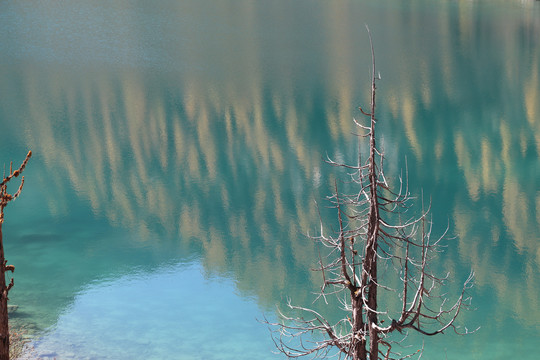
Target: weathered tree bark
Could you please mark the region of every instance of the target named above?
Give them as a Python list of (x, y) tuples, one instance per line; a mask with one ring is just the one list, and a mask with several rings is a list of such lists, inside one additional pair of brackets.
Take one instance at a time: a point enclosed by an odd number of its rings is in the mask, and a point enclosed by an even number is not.
[(12, 278), (8, 285), (5, 276), (6, 271), (14, 271), (14, 266), (8, 265), (5, 259), (3, 240), (2, 227), (4, 219), (4, 209), (10, 201), (15, 200), (21, 193), (24, 183), (24, 176), (22, 176), (20, 184), (17, 191), (13, 194), (9, 194), (7, 190), (7, 184), (12, 178), (17, 177), (22, 173), (25, 168), (28, 161), (32, 154), (31, 150), (19, 168), (13, 171), (11, 162), (8, 176), (4, 174), (3, 179), (0, 183), (0, 360), (9, 360), (9, 348), (10, 344), (9, 337), (8, 300), (8, 294), (14, 283)]
[(9, 360), (9, 335), (8, 312), (7, 302), (8, 298), (8, 290), (6, 285), (5, 274), (5, 260), (3, 244), (2, 229), (2, 222), (0, 219), (0, 360)]

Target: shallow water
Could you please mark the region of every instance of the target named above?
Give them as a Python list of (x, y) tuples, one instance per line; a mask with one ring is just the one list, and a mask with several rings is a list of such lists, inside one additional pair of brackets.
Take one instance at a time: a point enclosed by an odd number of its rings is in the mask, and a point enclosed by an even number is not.
[(343, 175), (323, 163), (325, 155), (354, 161), (356, 146), (352, 117), (361, 118), (357, 107), (368, 102), (370, 53), (364, 24), (368, 24), (373, 34), (381, 79), (378, 92), (380, 135), (390, 177), (397, 177), (406, 161), (412, 192), (431, 197), (435, 232), (442, 233), (449, 222), (453, 237), (436, 266), (455, 275), (448, 294), (455, 294), (471, 269), (476, 272), (476, 285), (471, 292), (476, 311), (464, 313), (461, 322), (471, 328), (482, 327), (475, 335), (410, 339), (415, 349), (425, 341), (424, 359), (478, 359), (535, 358), (539, 328), (540, 126), (540, 5), (533, 1), (279, 1), (162, 1), (148, 5), (129, 0), (103, 2), (55, 2), (5, 1), (0, 4), (0, 95), (1, 161), (20, 161), (28, 149), (34, 151), (21, 198), (7, 208), (4, 229), (7, 259), (17, 267), (10, 303), (19, 306), (10, 319), (33, 330), (37, 354), (44, 358), (178, 359), (277, 358), (267, 328), (256, 319), (273, 318), (276, 305), (283, 306), (288, 295), (298, 304), (310, 304), (320, 280), (308, 270), (317, 262), (317, 250), (304, 234), (317, 230), (318, 216), (314, 203), (330, 193), (334, 178)]

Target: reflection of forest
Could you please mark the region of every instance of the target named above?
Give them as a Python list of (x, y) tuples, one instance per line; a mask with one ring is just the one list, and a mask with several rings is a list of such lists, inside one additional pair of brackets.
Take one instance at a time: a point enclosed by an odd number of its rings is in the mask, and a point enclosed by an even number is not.
[[(307, 303), (310, 293), (292, 289), (307, 282), (310, 289), (317, 289), (316, 276), (307, 271), (317, 259), (315, 247), (302, 235), (317, 228), (317, 213), (312, 201), (328, 195), (332, 172), (320, 162), (325, 152), (351, 159), (355, 149), (351, 119), (364, 87), (357, 74), (368, 67), (361, 45), (351, 46), (355, 19), (344, 2), (325, 2), (314, 8), (323, 20), (319, 35), (324, 40), (318, 53), (324, 60), (316, 63), (317, 75), (299, 73), (298, 64), (283, 62), (272, 48), (263, 48), (255, 37), (239, 47), (237, 54), (225, 59), (220, 77), (211, 81), (197, 75), (176, 77), (170, 74), (156, 85), (143, 74), (127, 70), (112, 74), (92, 73), (83, 84), (61, 70), (47, 68), (47, 75), (26, 71), (24, 95), (31, 121), (25, 134), (29, 145), (44, 158), (47, 170), (42, 181), (48, 197), (51, 214), (66, 214), (70, 206), (65, 192), (72, 188), (90, 203), (94, 212), (107, 218), (113, 224), (134, 230), (141, 242), (151, 241), (155, 233), (163, 234), (160, 241), (175, 239), (201, 255), (209, 272), (232, 273), (241, 289), (255, 292), (263, 305), (272, 305), (285, 294), (294, 294), (296, 303)], [(378, 22), (372, 26), (379, 49), (379, 68), (383, 73), (379, 98), (381, 123), (390, 173), (396, 175), (404, 154), (410, 153), (408, 162), (411, 180), (435, 192), (432, 198), (444, 201), (434, 212), (451, 216), (459, 239), (459, 260), (474, 268), (479, 287), (495, 286), (500, 302), (508, 301), (524, 321), (538, 320), (538, 293), (540, 201), (539, 183), (540, 129), (539, 41), (540, 19), (532, 16), (505, 16), (503, 27), (493, 17), (484, 19), (473, 2), (451, 2), (428, 17), (412, 11), (376, 13)], [(257, 11), (248, 8), (243, 14), (251, 27), (262, 26)], [(267, 66), (273, 55), (281, 65), (279, 78)], [(448, 269), (460, 266), (450, 255), (443, 260)], [(291, 26), (294, 19), (283, 18), (284, 26)], [(45, 92), (51, 101), (40, 100)]]
[[(420, 42), (412, 44), (404, 39), (416, 38), (426, 40), (425, 23), (414, 30), (402, 32), (404, 41), (398, 41), (398, 53), (430, 53), (430, 57), (420, 57), (416, 67), (412, 61), (404, 65), (409, 71), (400, 71), (398, 84), (385, 91), (394, 133), (404, 132), (416, 160), (408, 165), (417, 168), (412, 171), (421, 174), (430, 169), (427, 175), (418, 175), (429, 180), (431, 173), (439, 184), (434, 190), (455, 192), (453, 203), (448, 203), (459, 240), (459, 256), (476, 271), (476, 283), (482, 288), (495, 287), (498, 300), (506, 304), (528, 325), (534, 325), (538, 319), (540, 306), (538, 298), (540, 255), (538, 236), (540, 229), (539, 157), (540, 153), (540, 86), (538, 75), (540, 68), (540, 19), (529, 9), (515, 8), (511, 17), (501, 13), (492, 18), (483, 17), (481, 4), (473, 2), (459, 2), (450, 12), (437, 14), (435, 25), (442, 36), (434, 35), (440, 42)], [(394, 18), (399, 27), (405, 28), (407, 24), (421, 24), (413, 13), (409, 19)], [(453, 18), (452, 11), (458, 12), (459, 16)], [(460, 170), (455, 174), (454, 163)], [(391, 69), (391, 59), (386, 59)], [(468, 191), (459, 191), (464, 186)], [(498, 21), (506, 23), (502, 27)]]

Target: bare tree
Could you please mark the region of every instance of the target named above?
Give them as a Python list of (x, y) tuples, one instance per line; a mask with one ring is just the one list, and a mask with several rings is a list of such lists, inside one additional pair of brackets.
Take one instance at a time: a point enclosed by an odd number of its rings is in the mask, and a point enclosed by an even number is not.
[[(470, 298), (466, 296), (466, 290), (471, 287), (473, 274), (469, 276), (456, 300), (452, 303), (440, 290), (450, 275), (438, 276), (431, 271), (429, 264), (442, 249), (441, 241), (447, 233), (434, 239), (431, 235), (432, 226), (428, 215), (430, 211), (423, 208), (419, 216), (408, 217), (412, 198), (408, 190), (407, 177), (395, 179), (398, 184), (396, 191), (390, 186), (384, 172), (384, 156), (377, 146), (376, 135), (376, 81), (381, 80), (376, 70), (372, 39), (368, 29), (372, 55), (370, 111), (359, 110), (368, 118), (366, 125), (354, 121), (359, 131), (358, 159), (356, 165), (349, 165), (328, 159), (329, 164), (347, 169), (354, 190), (349, 194), (341, 194), (336, 183), (333, 195), (328, 198), (337, 211), (338, 230), (327, 234), (321, 220), (320, 234), (311, 237), (323, 246), (324, 257), (320, 254), (318, 270), (322, 273), (323, 284), (318, 298), (326, 301), (328, 296), (336, 296), (347, 316), (333, 324), (316, 310), (287, 303), (289, 308), (299, 316), (287, 316), (281, 313), (282, 321), (272, 325), (274, 342), (279, 350), (290, 358), (309, 356), (313, 358), (325, 358), (331, 356), (348, 359), (365, 360), (406, 358), (421, 354), (421, 349), (405, 355), (399, 353), (393, 345), (402, 342), (411, 330), (428, 336), (439, 334), (450, 329), (462, 334), (470, 332), (465, 328), (461, 331), (455, 322), (462, 309), (470, 306)], [(363, 159), (362, 140), (369, 142), (369, 151)]]
[(13, 278), (6, 286), (5, 271), (14, 271), (14, 265), (8, 265), (5, 259), (2, 232), (2, 227), (4, 219), (4, 209), (10, 201), (15, 200), (21, 193), (24, 183), (24, 176), (22, 176), (20, 184), (17, 191), (13, 194), (8, 194), (7, 187), (8, 182), (22, 173), (26, 166), (32, 154), (31, 150), (18, 169), (13, 171), (12, 162), (10, 165), (9, 173), (6, 177), (4, 170), (3, 180), (0, 184), (0, 360), (9, 360), (9, 335), (8, 312), (7, 304), (9, 291), (14, 285)]

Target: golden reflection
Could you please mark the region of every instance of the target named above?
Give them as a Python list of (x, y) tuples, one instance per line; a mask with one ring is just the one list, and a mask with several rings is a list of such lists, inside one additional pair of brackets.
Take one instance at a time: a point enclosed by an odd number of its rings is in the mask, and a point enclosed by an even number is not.
[(188, 158), (187, 160), (189, 172), (184, 173), (186, 182), (190, 181), (190, 179), (197, 181), (201, 181), (200, 166), (200, 154), (195, 144), (189, 144), (188, 154)]
[(473, 1), (466, 0), (462, 0), (458, 2), (459, 12), (458, 21), (459, 19), (459, 28), (460, 44), (471, 44), (471, 38), (474, 34), (472, 29), (474, 28), (475, 22), (474, 16), (476, 12), (472, 11), (475, 4)]
[(389, 89), (387, 93), (388, 94), (385, 100), (392, 116), (392, 118), (399, 118), (399, 104), (398, 97), (394, 90), (390, 89)]
[[(321, 82), (328, 85), (332, 97), (321, 106), (311, 93), (299, 95), (290, 68), (283, 69), (285, 75), (265, 74), (262, 62), (265, 54), (254, 35), (240, 48), (241, 59), (229, 52), (220, 78), (209, 81), (202, 75), (171, 76), (166, 80), (174, 84), (175, 105), (148, 89), (142, 74), (128, 71), (114, 75), (118, 81), (100, 75), (82, 83), (51, 72), (44, 80), (30, 69), (24, 73), (24, 90), (32, 125), (25, 134), (29, 145), (43, 157), (47, 173), (41, 181), (43, 188), (53, 187), (47, 203), (53, 216), (69, 212), (66, 190), (72, 188), (89, 203), (95, 214), (105, 216), (114, 224), (138, 231), (137, 240), (150, 240), (157, 226), (170, 236), (199, 246), (209, 267), (236, 272), (258, 286), (260, 295), (270, 296), (286, 287), (287, 276), (283, 259), (294, 258), (293, 268), (309, 269), (317, 257), (313, 244), (302, 235), (318, 230), (319, 217), (313, 200), (334, 186), (335, 175), (321, 174), (321, 148), (333, 152), (335, 147), (345, 151), (354, 139), (351, 120), (364, 85), (354, 81), (367, 64), (360, 64), (352, 45), (357, 37), (349, 28), (353, 22), (344, 2), (324, 2), (323, 28), (328, 40), (323, 45), (329, 61), (322, 61)], [(479, 80), (461, 73), (465, 61), (453, 52), (451, 12), (441, 11), (436, 18), (436, 39), (422, 38), (441, 51), (438, 56), (422, 57), (418, 64), (401, 70), (389, 69), (381, 85), (385, 90), (381, 99), (394, 121), (387, 131), (398, 153), (407, 153), (410, 146), (416, 158), (411, 164), (422, 175), (425, 170), (453, 185), (456, 192), (465, 187), (467, 194), (447, 203), (458, 235), (458, 256), (475, 269), (480, 286), (493, 286), (501, 299), (513, 298), (522, 313), (539, 311), (534, 285), (539, 285), (540, 250), (536, 236), (540, 231), (540, 192), (530, 186), (531, 179), (518, 170), (517, 162), (526, 160), (532, 136), (540, 156), (540, 138), (538, 56), (530, 64), (531, 73), (522, 81), (507, 79), (505, 91), (522, 95), (523, 104), (509, 112), (497, 107), (493, 116), (474, 113), (462, 89), (483, 89)], [(509, 237), (526, 263), (527, 285), (511, 296), (509, 249), (501, 256), (497, 249)], [(474, 48), (477, 31), (474, 4), (459, 2), (459, 41), (462, 46)], [(248, 1), (242, 15), (249, 19), (245, 29), (256, 31), (258, 9)], [(393, 59), (414, 55), (400, 42), (381, 51)], [(318, 126), (327, 126), (333, 144), (316, 144)], [(391, 34), (412, 31), (394, 18), (387, 25)], [(522, 24), (509, 22), (503, 32), (511, 39), (518, 35)], [(496, 283), (489, 271), (496, 264), (502, 266)], [(505, 41), (512, 53), (519, 53), (518, 43)], [(444, 257), (445, 266), (456, 267), (457, 261)], [(513, 63), (506, 66), (506, 71), (518, 76)], [(50, 94), (50, 102), (41, 101), (41, 91)], [(425, 130), (428, 120), (439, 125)], [(223, 11), (233, 17), (237, 7)], [(65, 107), (65, 119), (56, 118)], [(318, 106), (321, 112), (309, 117)], [(527, 120), (519, 122), (520, 111)], [(265, 281), (251, 281), (258, 275)], [(414, 44), (413, 49), (422, 48), (422, 44)], [(309, 279), (316, 281), (319, 275), (315, 274)]]
[[(540, 191), (538, 191), (536, 199), (536, 213), (537, 219), (536, 217), (537, 225), (540, 226)], [(540, 245), (539, 248), (540, 250)], [(540, 260), (539, 263), (540, 265)]]
[(464, 176), (466, 180), (467, 188), (470, 198), (474, 201), (478, 199), (481, 184), (476, 173), (476, 168), (473, 166), (470, 152), (466, 144), (464, 137), (461, 133), (456, 133), (454, 141), (454, 150), (457, 157), (458, 162), (458, 166), (464, 171)]
[(513, 236), (516, 245), (521, 252), (527, 245), (528, 234), (530, 227), (525, 226), (529, 223), (529, 212), (528, 199), (527, 195), (520, 190), (519, 185), (510, 179), (506, 179), (503, 188), (503, 213), (506, 226), (508, 227)]
[(444, 151), (444, 148), (445, 144), (443, 139), (438, 139), (436, 142), (434, 152), (437, 160), (440, 162)]
[[(338, 100), (337, 111), (327, 111), (328, 124), (330, 125), (332, 140), (337, 140), (339, 135), (351, 133), (353, 130), (350, 119), (354, 109), (353, 102), (358, 100), (353, 99), (353, 89), (355, 89), (354, 76), (350, 75), (355, 73), (349, 71), (355, 67), (354, 62), (355, 58), (351, 44), (356, 40), (350, 30), (351, 22), (356, 20), (351, 18), (350, 5), (348, 2), (341, 2), (333, 4), (325, 2), (324, 5), (327, 9), (324, 13), (324, 25), (329, 38), (323, 45), (326, 49), (326, 52), (334, 56), (328, 57), (330, 62), (328, 67), (329, 93), (333, 95), (326, 99), (330, 102), (336, 99)], [(331, 104), (328, 104), (327, 108), (331, 109)]]
[(538, 112), (538, 108), (540, 105), (540, 96), (538, 70), (540, 63), (538, 55), (535, 57), (531, 67), (532, 73), (529, 78), (528, 82), (525, 86), (524, 95), (525, 107), (528, 121), (532, 129), (534, 134), (537, 152), (537, 156), (540, 156), (540, 115)]
[(173, 139), (175, 151), (176, 161), (175, 167), (181, 166), (181, 159), (183, 159), (185, 155), (185, 147), (184, 132), (181, 125), (180, 119), (177, 114), (173, 118)]
[(197, 129), (199, 150), (203, 155), (205, 159), (204, 163), (205, 163), (207, 172), (210, 180), (214, 180), (216, 176), (216, 152), (215, 145), (213, 137), (211, 133), (209, 117), (205, 109), (202, 109), (197, 121)]
[(484, 191), (490, 193), (495, 193), (498, 187), (497, 179), (499, 178), (495, 173), (500, 166), (495, 160), (491, 151), (491, 147), (486, 138), (482, 139), (481, 151), (482, 179), (482, 183)]
[(430, 73), (425, 59), (420, 65), (421, 79), (421, 96), (423, 104), (426, 108), (430, 108), (432, 99), (432, 91), (430, 88), (431, 81), (430, 80)]
[(405, 132), (410, 144), (413, 149), (417, 159), (421, 163), (423, 155), (419, 140), (416, 132), (417, 130), (414, 123), (415, 119), (415, 108), (411, 94), (403, 94), (402, 107), (402, 111), (401, 116), (403, 120), (405, 127)]

